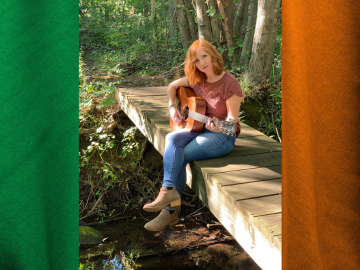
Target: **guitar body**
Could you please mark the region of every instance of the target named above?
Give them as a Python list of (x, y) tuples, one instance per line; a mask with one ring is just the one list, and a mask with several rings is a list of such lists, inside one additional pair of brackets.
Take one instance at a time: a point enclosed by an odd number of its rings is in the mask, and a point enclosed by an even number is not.
[(176, 98), (177, 98), (176, 105), (180, 112), (183, 118), (187, 122), (179, 123), (175, 123), (170, 116), (170, 126), (173, 131), (185, 128), (191, 132), (198, 132), (202, 130), (204, 123), (195, 120), (188, 117), (188, 110), (191, 110), (203, 115), (205, 115), (206, 109), (206, 103), (204, 99), (196, 96), (194, 92), (191, 88), (185, 87), (180, 87), (177, 89)]

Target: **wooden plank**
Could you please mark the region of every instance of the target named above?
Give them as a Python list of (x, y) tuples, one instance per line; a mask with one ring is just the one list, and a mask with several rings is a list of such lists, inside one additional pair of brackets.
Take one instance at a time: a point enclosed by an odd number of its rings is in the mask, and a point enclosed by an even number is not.
[(165, 87), (146, 87), (126, 88), (118, 88), (118, 91), (123, 93), (127, 95), (128, 96), (134, 96), (132, 95), (139, 96), (166, 96), (167, 94), (167, 86), (163, 86)]
[(166, 128), (170, 127), (169, 122), (169, 117), (164, 114), (166, 113), (162, 110), (158, 108), (146, 106), (147, 105), (136, 106), (138, 105), (132, 105), (140, 109), (142, 113), (142, 116), (147, 118), (147, 121), (151, 122), (158, 126), (160, 128)]
[(169, 112), (167, 101), (167, 97), (165, 96), (149, 96), (145, 97), (137, 96), (128, 96), (127, 99), (137, 105), (142, 106), (148, 106), (151, 108), (164, 108), (163, 112), (164, 111)]
[(223, 158), (237, 157), (240, 156), (257, 154), (264, 153), (269, 153), (278, 152), (282, 149), (280, 144), (276, 143), (266, 143), (262, 144), (244, 145), (235, 145), (232, 151), (226, 155), (223, 156)]
[(282, 244), (281, 246), (282, 240), (282, 235), (276, 235), (274, 238), (274, 242), (277, 241), (275, 242), (279, 243), (279, 244), (280, 252), (281, 250)]
[(273, 145), (277, 145), (281, 147), (281, 144), (268, 137), (264, 135), (262, 136), (258, 136), (250, 137), (252, 136), (246, 137), (238, 137), (235, 143), (235, 146), (239, 146), (256, 145), (264, 145), (264, 144), (268, 145), (272, 144)]
[[(276, 165), (281, 165), (281, 152), (274, 152), (272, 153), (263, 153), (252, 155), (243, 156), (226, 158), (226, 156), (221, 157), (212, 159), (202, 160), (196, 161), (197, 165), (209, 174), (213, 173), (234, 171), (238, 171), (246, 169), (250, 169), (256, 167), (269, 167), (269, 169), (281, 174), (281, 168), (279, 171), (279, 167), (272, 167)], [(207, 175), (204, 175), (204, 178), (207, 179)]]
[[(230, 219), (235, 220), (238, 214), (240, 214), (246, 218), (247, 218), (248, 222), (252, 221), (253, 216), (251, 212), (262, 215), (267, 215), (277, 213), (279, 213), (279, 207), (281, 210), (281, 206), (278, 205), (280, 197), (271, 196), (254, 199), (249, 199), (253, 202), (252, 208), (245, 208), (250, 204), (242, 204), (239, 202), (245, 202), (248, 200), (240, 201), (236, 201), (235, 199), (225, 195), (218, 186), (211, 185), (209, 181), (203, 179), (202, 176), (203, 174), (202, 169), (197, 166), (195, 161), (191, 169), (192, 179), (189, 179), (188, 183), (194, 191), (207, 206), (213, 203), (214, 210), (225, 211)], [(263, 203), (265, 202), (270, 203), (270, 205), (266, 210), (262, 210), (256, 207), (256, 203)], [(263, 199), (268, 198), (267, 201)], [(252, 210), (250, 212), (247, 210)]]
[(281, 247), (281, 242), (278, 237), (282, 235), (282, 214), (280, 213), (276, 213), (278, 214), (274, 214), (258, 217), (254, 217), (253, 220), (253, 224), (263, 233), (265, 237), (275, 244), (276, 246)]
[(242, 122), (240, 122), (241, 130), (239, 137), (241, 138), (245, 137), (254, 136), (265, 136), (269, 138), (271, 140), (275, 142), (277, 141), (270, 138), (261, 132), (247, 125)]
[[(141, 107), (137, 106), (132, 102), (127, 99), (126, 95), (119, 91), (117, 94), (116, 98), (118, 101), (121, 108), (138, 128), (149, 140), (159, 152), (163, 155), (164, 151), (165, 143), (165, 136), (170, 130), (166, 128), (163, 129), (156, 124), (152, 121), (150, 119), (156, 116), (159, 116), (158, 121), (164, 121), (164, 117), (158, 113), (157, 113), (155, 108), (148, 107), (146, 111), (142, 111)], [(151, 118), (148, 117), (151, 116)]]
[[(206, 180), (202, 177), (203, 173), (201, 168), (196, 165), (197, 161), (192, 165), (192, 178), (189, 184), (197, 195), (226, 228), (257, 263), (264, 269), (281, 269), (281, 261), (280, 242), (273, 238), (273, 243), (266, 237), (270, 235), (269, 226), (261, 226), (261, 220), (257, 220), (258, 223), (254, 224), (253, 219), (249, 219), (249, 214), (243, 215), (243, 210), (238, 206), (233, 204), (220, 190), (213, 186)], [(267, 257), (270, 253), (272, 256)], [(272, 226), (276, 226), (275, 222)]]
[(258, 167), (246, 170), (226, 172), (224, 173), (216, 173), (208, 174), (208, 180), (214, 185), (216, 184), (220, 187), (232, 185), (241, 184), (258, 181), (264, 180), (268, 180), (272, 179), (281, 178), (281, 175), (273, 170), (279, 170), (281, 166), (276, 164), (275, 168), (270, 169), (265, 167)]
[(281, 144), (274, 140), (263, 134), (258, 136), (247, 136), (243, 137), (241, 132), (240, 135), (237, 139), (236, 141), (236, 145), (241, 145), (254, 144), (269, 143), (273, 143), (281, 145)]
[(252, 216), (256, 217), (257, 216), (261, 216), (270, 214), (279, 213), (282, 211), (281, 201), (282, 199), (282, 194), (278, 195), (251, 199), (241, 201), (237, 201), (236, 204), (237, 208), (242, 209), (242, 214), (248, 217), (249, 218)]
[(281, 193), (281, 177), (280, 179), (266, 180), (257, 182), (253, 182), (242, 184), (227, 186), (222, 187), (221, 191), (222, 190), (226, 196), (228, 198), (232, 200), (244, 200), (252, 198), (260, 197), (279, 194)]
[(281, 227), (282, 215), (281, 213), (278, 213), (269, 215), (254, 217), (254, 223), (259, 224), (259, 226), (262, 226), (267, 229), (267, 231), (273, 235), (280, 235), (282, 234)]

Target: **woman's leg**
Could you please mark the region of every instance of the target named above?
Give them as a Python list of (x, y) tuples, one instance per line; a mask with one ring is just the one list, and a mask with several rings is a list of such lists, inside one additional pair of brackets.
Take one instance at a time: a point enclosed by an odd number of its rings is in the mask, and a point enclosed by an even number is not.
[[(184, 190), (186, 182), (186, 177), (185, 168), (188, 163), (194, 160), (198, 160), (216, 157), (224, 155), (231, 151), (235, 142), (235, 136), (231, 136), (220, 133), (208, 131), (206, 128), (200, 133), (188, 132), (182, 130), (170, 133), (166, 138), (166, 149), (164, 155), (164, 179), (162, 189), (173, 188), (174, 186), (181, 196)], [(163, 209), (157, 218), (145, 224), (145, 228), (152, 231), (158, 231), (163, 229), (172, 224), (176, 223), (178, 216), (178, 210), (176, 209), (169, 211), (169, 206), (167, 209)]]
[(176, 183), (176, 189), (181, 196), (185, 188), (186, 180), (186, 165), (190, 162), (195, 160), (199, 160), (213, 158), (225, 155), (231, 151), (235, 143), (236, 138), (235, 136), (231, 136), (217, 132), (213, 132), (206, 129), (205, 128), (203, 133), (199, 135), (184, 147), (183, 152), (184, 156), (184, 160), (181, 168), (179, 171)]
[[(166, 209), (162, 209), (160, 213), (156, 218), (145, 224), (145, 229), (152, 231), (158, 231), (162, 230), (168, 226), (176, 223), (178, 218), (178, 212), (177, 207), (179, 207), (181, 202), (180, 196), (175, 187), (177, 187), (177, 179), (183, 163), (184, 161), (184, 153), (183, 148), (196, 137), (199, 133), (190, 132), (183, 129), (167, 134), (165, 141), (165, 150), (163, 159), (164, 173), (163, 187), (161, 188), (157, 199), (153, 202), (144, 206), (144, 210), (150, 212), (157, 211), (167, 205), (169, 205)], [(170, 207), (175, 207), (176, 209), (168, 211)]]
[(159, 211), (168, 206), (172, 208), (178, 208), (181, 204), (181, 197), (177, 190), (176, 185), (178, 175), (184, 161), (184, 157), (183, 148), (199, 134), (199, 133), (190, 132), (186, 130), (180, 130), (167, 134), (165, 141), (165, 151), (163, 159), (164, 175), (163, 185), (156, 199), (152, 202), (144, 205), (143, 209), (148, 212), (155, 212)]
[[(163, 182), (163, 187), (177, 187), (177, 179), (179, 174), (182, 169), (184, 161), (184, 147), (192, 141), (192, 140), (202, 133), (200, 132), (190, 132), (184, 129), (180, 129), (182, 130), (175, 131), (167, 134), (165, 140), (165, 150), (163, 158), (164, 175)], [(180, 174), (183, 175), (183, 173)]]

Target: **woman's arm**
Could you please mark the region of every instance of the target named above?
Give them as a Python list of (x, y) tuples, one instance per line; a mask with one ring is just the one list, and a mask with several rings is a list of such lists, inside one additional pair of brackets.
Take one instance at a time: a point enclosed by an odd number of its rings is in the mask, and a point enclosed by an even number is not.
[(240, 109), (240, 106), (242, 99), (243, 98), (237, 95), (233, 95), (228, 99), (226, 100), (227, 112), (227, 118), (224, 120), (231, 122), (238, 122), (238, 117)]
[(189, 87), (188, 81), (186, 77), (183, 77), (183, 78), (176, 80), (170, 83), (168, 87), (167, 94), (169, 102), (169, 106), (175, 103), (176, 89), (177, 89), (182, 86)]
[[(183, 77), (183, 78), (176, 80), (169, 84), (167, 92), (169, 106), (176, 103), (175, 102), (176, 90), (181, 86), (189, 87), (188, 81), (186, 77)], [(176, 107), (171, 107), (170, 110), (170, 115), (173, 120), (177, 123), (181, 122), (182, 121), (182, 117), (179, 111)]]
[[(233, 96), (226, 100), (227, 112), (227, 118), (224, 120), (231, 122), (238, 122), (238, 117), (240, 109), (240, 105), (242, 98), (236, 95), (233, 95)], [(217, 132), (221, 132), (221, 130), (217, 127), (214, 124), (210, 118), (206, 126), (206, 128), (212, 131)]]

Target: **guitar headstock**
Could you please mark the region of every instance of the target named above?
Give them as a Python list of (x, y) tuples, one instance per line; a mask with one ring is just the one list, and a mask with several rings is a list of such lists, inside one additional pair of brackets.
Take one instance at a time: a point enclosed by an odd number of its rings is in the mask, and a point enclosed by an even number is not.
[(236, 123), (234, 122), (230, 122), (223, 120), (219, 120), (216, 126), (221, 130), (223, 134), (225, 134), (230, 135), (235, 134), (236, 129), (235, 127)]

